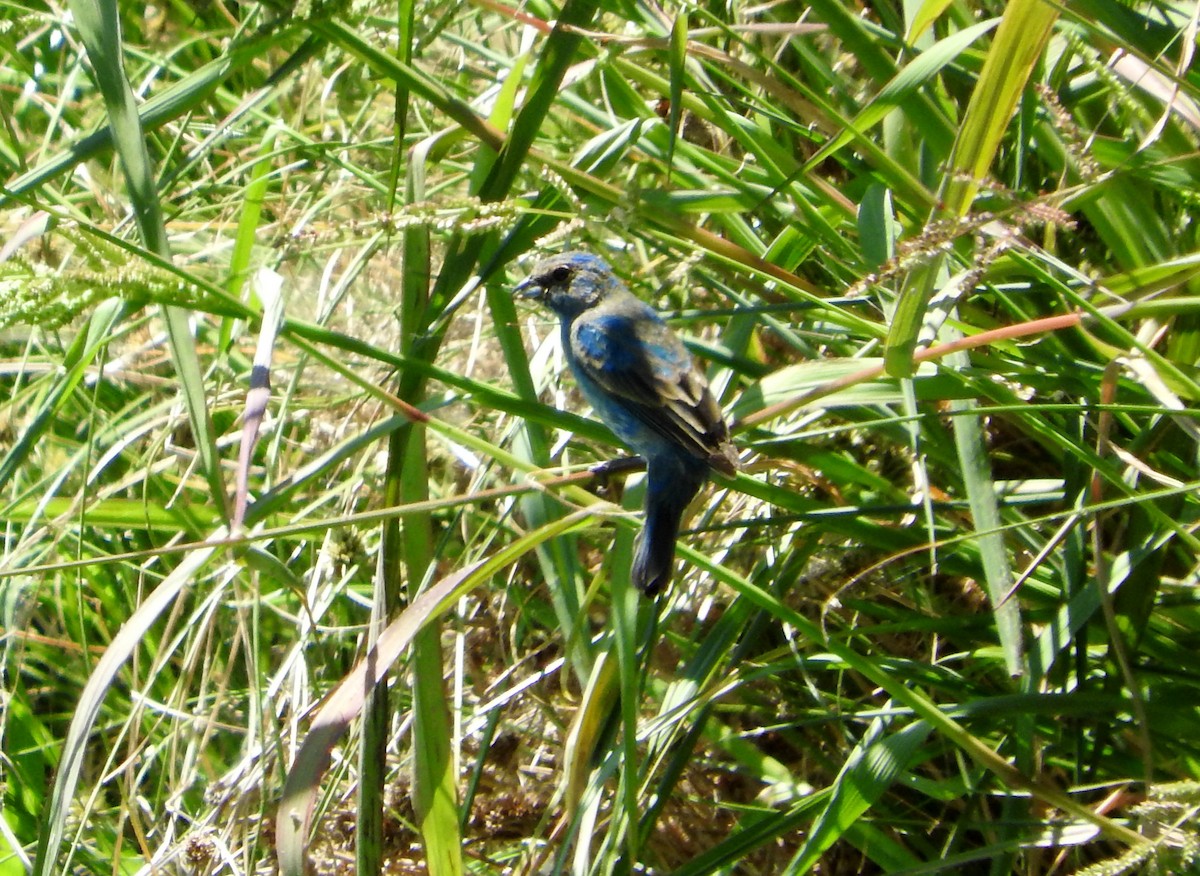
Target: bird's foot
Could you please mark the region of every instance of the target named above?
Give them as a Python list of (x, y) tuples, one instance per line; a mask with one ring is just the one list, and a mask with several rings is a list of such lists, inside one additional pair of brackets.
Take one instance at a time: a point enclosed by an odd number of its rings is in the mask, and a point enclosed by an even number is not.
[(646, 461), (641, 456), (634, 456), (604, 461), (595, 465), (589, 470), (592, 476), (595, 493), (619, 504), (625, 475), (635, 471), (645, 470)]

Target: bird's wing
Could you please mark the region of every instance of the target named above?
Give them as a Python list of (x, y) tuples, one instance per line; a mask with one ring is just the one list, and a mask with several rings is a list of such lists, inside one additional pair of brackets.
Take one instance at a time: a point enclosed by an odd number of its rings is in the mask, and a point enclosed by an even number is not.
[(719, 408), (708, 389), (705, 379), (694, 368), (691, 356), (679, 340), (651, 309), (632, 298), (619, 309), (597, 308), (577, 318), (571, 333), (572, 352), (581, 370), (605, 392), (624, 404), (635, 417), (664, 438), (699, 458), (708, 460), (721, 469), (728, 466), (711, 460), (714, 454), (725, 458), (728, 433)]

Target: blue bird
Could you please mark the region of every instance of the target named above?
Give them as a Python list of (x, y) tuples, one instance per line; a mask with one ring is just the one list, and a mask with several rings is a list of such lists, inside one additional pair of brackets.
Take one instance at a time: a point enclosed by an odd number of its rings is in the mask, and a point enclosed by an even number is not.
[(561, 319), (562, 347), (581, 391), (600, 419), (647, 463), (645, 523), (637, 541), (631, 575), (636, 588), (651, 596), (660, 592), (671, 579), (676, 539), (684, 510), (705, 482), (710, 468), (731, 475), (738, 471), (738, 457), (715, 399), (687, 349), (653, 309), (629, 292), (604, 260), (585, 252), (567, 252), (543, 260), (515, 290), (543, 303)]

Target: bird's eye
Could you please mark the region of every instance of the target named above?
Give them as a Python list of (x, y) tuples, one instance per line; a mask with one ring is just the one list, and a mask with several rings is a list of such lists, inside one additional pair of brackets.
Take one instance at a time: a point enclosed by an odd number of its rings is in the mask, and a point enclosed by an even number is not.
[(570, 268), (564, 265), (560, 265), (554, 269), (551, 275), (552, 282), (561, 283), (565, 282), (570, 278), (571, 274)]

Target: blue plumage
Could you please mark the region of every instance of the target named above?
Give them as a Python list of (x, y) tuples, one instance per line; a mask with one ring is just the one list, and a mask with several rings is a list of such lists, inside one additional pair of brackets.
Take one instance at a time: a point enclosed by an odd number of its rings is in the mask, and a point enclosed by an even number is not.
[(730, 475), (737, 471), (738, 459), (719, 408), (685, 346), (652, 308), (630, 293), (602, 259), (587, 253), (567, 252), (542, 261), (517, 289), (543, 302), (560, 317), (563, 348), (580, 389), (598, 415), (618, 437), (647, 461), (646, 519), (635, 552), (631, 578), (639, 589), (653, 596), (670, 580), (674, 557), (674, 545), (684, 510), (703, 484), (711, 467)]

